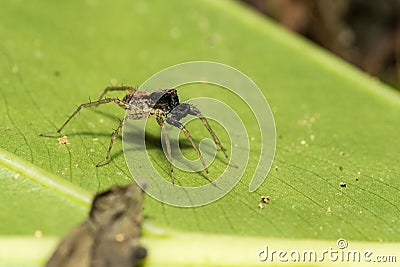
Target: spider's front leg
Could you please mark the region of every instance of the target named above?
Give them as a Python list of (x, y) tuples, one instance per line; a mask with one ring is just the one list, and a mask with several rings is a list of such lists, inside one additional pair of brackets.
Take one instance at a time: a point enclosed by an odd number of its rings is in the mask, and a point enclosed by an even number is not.
[(165, 120), (164, 116), (160, 113), (161, 114), (157, 114), (156, 117), (157, 122), (160, 126), (162, 130), (162, 134), (165, 140), (166, 144), (168, 160), (170, 164), (170, 172), (172, 183), (173, 185), (174, 183), (174, 174), (172, 161), (172, 157), (170, 141), (167, 130), (165, 124)]
[(190, 133), (179, 120), (180, 118), (181, 117), (177, 117), (176, 114), (172, 113), (169, 113), (167, 116), (166, 121), (167, 123), (172, 125), (182, 130), (186, 137), (190, 142), (193, 148), (194, 148), (198, 155), (205, 170), (207, 174), (207, 178), (212, 184), (212, 180), (210, 178), (209, 171), (204, 159), (200, 151), (194, 141)]
[(203, 124), (207, 129), (212, 137), (215, 143), (222, 151), (227, 159), (229, 159), (229, 157), (226, 151), (227, 151), (222, 144), (216, 134), (213, 130), (209, 124), (207, 120), (202, 114), (199, 109), (194, 106), (190, 104), (184, 104), (187, 105), (188, 110), (188, 114), (193, 115), (197, 117), (201, 120)]

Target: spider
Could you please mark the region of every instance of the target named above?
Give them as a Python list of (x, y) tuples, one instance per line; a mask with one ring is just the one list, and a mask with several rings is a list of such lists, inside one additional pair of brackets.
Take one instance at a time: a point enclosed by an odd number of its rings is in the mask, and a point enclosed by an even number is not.
[[(41, 133), (40, 136), (56, 135), (60, 133), (63, 129), (81, 109), (97, 106), (109, 103), (114, 103), (128, 111), (127, 115), (120, 122), (118, 126), (112, 134), (110, 142), (105, 159), (97, 163), (96, 167), (102, 166), (109, 160), (112, 147), (122, 128), (128, 119), (139, 120), (154, 116), (162, 129), (162, 133), (166, 141), (167, 153), (170, 166), (170, 173), (173, 185), (174, 183), (174, 174), (172, 162), (170, 142), (166, 131), (165, 122), (180, 129), (189, 141), (200, 159), (206, 173), (209, 181), (211, 181), (208, 169), (201, 153), (193, 139), (190, 133), (180, 121), (184, 117), (191, 115), (198, 117), (211, 135), (215, 143), (221, 150), (227, 159), (229, 159), (226, 150), (204, 116), (202, 114), (198, 108), (188, 103), (180, 103), (176, 89), (162, 89), (151, 92), (143, 91), (138, 91), (134, 88), (129, 86), (114, 86), (112, 87), (107, 87), (100, 96), (99, 100), (82, 104), (71, 114), (60, 128), (54, 132)], [(129, 91), (122, 100), (118, 98), (104, 98), (106, 94), (111, 91)]]

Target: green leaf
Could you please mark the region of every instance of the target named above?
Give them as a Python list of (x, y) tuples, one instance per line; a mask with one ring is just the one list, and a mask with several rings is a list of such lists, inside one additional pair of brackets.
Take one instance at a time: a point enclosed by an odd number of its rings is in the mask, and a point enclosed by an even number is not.
[[(47, 208), (45, 215), (47, 220), (52, 222), (46, 225), (50, 227), (46, 230), (50, 234), (57, 234), (61, 231), (66, 231), (70, 225), (64, 223), (65, 218), (72, 220), (72, 223), (76, 223), (86, 211), (91, 198), (90, 194), (81, 188), (74, 185), (69, 182), (41, 169), (34, 165), (21, 159), (10, 153), (0, 149), (0, 170), (2, 185), (2, 192), (0, 199), (2, 204), (0, 218), (2, 222), (0, 229), (1, 233), (6, 234), (33, 234), (37, 231), (41, 231), (41, 226), (43, 222), (43, 217), (39, 215)], [(62, 213), (65, 217), (59, 217)], [(27, 221), (31, 222), (27, 225)]]
[[(166, 265), (200, 265), (210, 251), (219, 252), (217, 248), (207, 249), (208, 241), (226, 247), (238, 244), (232, 255), (254, 253), (244, 261), (236, 261), (244, 266), (257, 265), (256, 248), (262, 249), (263, 241), (290, 249), (292, 244), (312, 239), (310, 247), (326, 244), (334, 246), (337, 239), (345, 238), (355, 246), (372, 241), (386, 243), (388, 253), (395, 253), (386, 242), (400, 242), (400, 208), (399, 153), (400, 97), (398, 93), (341, 61), (234, 2), (220, 1), (139, 0), (106, 2), (91, 0), (87, 1), (23, 1), (3, 1), (0, 13), (0, 116), (2, 124), (0, 128), (0, 221), (0, 252), (13, 239), (15, 253), (27, 251), (36, 244), (44, 250), (38, 257), (0, 257), (10, 264), (33, 266), (44, 261), (55, 241), (86, 216), (90, 196), (115, 184), (125, 184), (133, 181), (125, 164), (120, 138), (113, 146), (111, 163), (99, 168), (94, 165), (104, 158), (112, 132), (125, 112), (112, 104), (81, 112), (63, 131), (70, 144), (60, 145), (56, 137), (38, 137), (39, 133), (56, 130), (79, 104), (97, 99), (103, 89), (112, 82), (134, 86), (140, 84), (153, 74), (171, 65), (194, 60), (216, 61), (238, 68), (256, 82), (266, 97), (274, 113), (277, 131), (277, 148), (274, 167), (261, 187), (254, 194), (247, 191), (252, 174), (257, 165), (259, 133), (252, 119), (245, 122), (251, 146), (250, 159), (244, 178), (228, 195), (212, 204), (197, 208), (180, 208), (167, 206), (147, 196), (144, 210), (146, 223), (164, 231), (166, 235), (156, 235), (153, 228), (147, 231), (144, 239), (150, 251), (148, 266), (162, 266), (160, 249), (170, 252)], [(196, 85), (195, 90), (190, 86), (179, 88), (181, 100), (206, 95), (230, 104), (245, 119), (251, 112), (234, 96), (210, 86)], [(154, 121), (148, 126), (150, 141), (149, 152), (161, 173), (168, 177), (168, 162), (161, 150), (158, 125)], [(201, 173), (177, 172), (176, 178), (180, 183), (205, 182)], [(195, 256), (188, 252), (190, 240), (181, 240), (182, 233), (202, 237)], [(197, 143), (208, 134), (192, 122), (188, 126)], [(210, 168), (210, 173), (218, 174), (227, 166), (220, 154)], [(224, 144), (229, 148), (229, 138), (221, 126), (212, 123)], [(269, 195), (272, 201), (262, 209), (258, 208), (261, 195)], [(189, 144), (182, 140), (184, 154), (194, 158)], [(230, 262), (219, 259), (208, 264), (231, 266)], [(169, 245), (177, 250), (165, 250)], [(44, 238), (32, 239), (35, 234)], [(217, 235), (228, 235), (229, 240)], [(340, 187), (342, 181), (348, 187)]]

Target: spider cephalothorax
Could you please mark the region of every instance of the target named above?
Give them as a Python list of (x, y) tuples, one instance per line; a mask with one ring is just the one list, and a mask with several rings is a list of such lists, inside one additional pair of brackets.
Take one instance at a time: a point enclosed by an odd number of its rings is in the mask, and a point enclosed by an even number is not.
[(167, 113), (169, 113), (180, 104), (179, 102), (179, 98), (175, 89), (167, 89), (165, 90), (158, 90), (153, 92), (149, 94), (149, 98), (150, 98), (153, 105), (153, 109), (160, 109)]
[[(123, 126), (128, 119), (138, 120), (147, 118), (151, 116), (155, 116), (158, 124), (162, 127), (162, 132), (165, 138), (167, 147), (167, 152), (170, 164), (170, 169), (172, 181), (174, 184), (174, 177), (172, 163), (170, 142), (169, 141), (165, 126), (165, 122), (181, 129), (196, 151), (208, 176), (209, 172), (201, 153), (190, 134), (180, 120), (188, 115), (196, 116), (200, 119), (211, 135), (216, 145), (220, 147), (226, 158), (228, 158), (226, 150), (222, 145), (220, 141), (206, 119), (196, 107), (187, 103), (180, 103), (176, 89), (164, 89), (151, 92), (144, 91), (140, 91), (128, 86), (121, 86), (119, 87), (107, 87), (101, 95), (98, 101), (82, 104), (73, 112), (59, 129), (55, 132), (44, 133), (39, 135), (58, 134), (81, 109), (100, 105), (113, 102), (128, 111), (126, 115), (112, 135), (110, 143), (105, 159), (99, 162), (96, 166), (102, 165), (108, 161), (113, 144)], [(109, 91), (129, 91), (122, 100), (115, 98), (103, 98)]]

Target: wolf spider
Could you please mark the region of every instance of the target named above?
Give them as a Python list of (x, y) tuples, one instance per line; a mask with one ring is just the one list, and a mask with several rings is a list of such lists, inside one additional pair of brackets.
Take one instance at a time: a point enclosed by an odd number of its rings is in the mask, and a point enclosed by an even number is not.
[[(207, 120), (201, 113), (199, 109), (192, 105), (187, 103), (180, 103), (176, 89), (164, 89), (151, 92), (143, 91), (138, 91), (132, 87), (128, 86), (119, 86), (115, 87), (107, 87), (101, 95), (98, 101), (85, 103), (80, 105), (55, 132), (42, 133), (40, 136), (45, 136), (59, 134), (63, 129), (81, 109), (97, 106), (109, 103), (114, 103), (129, 112), (120, 122), (118, 126), (112, 134), (110, 142), (105, 159), (99, 162), (96, 167), (103, 165), (109, 160), (112, 147), (122, 128), (128, 119), (138, 120), (147, 118), (151, 116), (155, 116), (158, 123), (162, 129), (162, 133), (166, 141), (167, 152), (170, 165), (170, 172), (173, 185), (174, 183), (174, 175), (172, 161), (170, 141), (168, 137), (165, 122), (182, 130), (196, 152), (207, 174), (207, 177), (210, 182), (209, 172), (203, 157), (200, 151), (196, 145), (190, 133), (180, 121), (180, 120), (188, 115), (192, 115), (198, 117), (202, 122), (212, 137), (215, 143), (222, 151), (227, 159), (229, 159), (228, 154), (215, 133), (212, 129)], [(129, 91), (122, 100), (117, 98), (103, 98), (109, 91)]]

